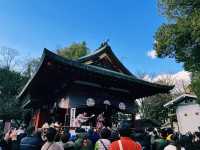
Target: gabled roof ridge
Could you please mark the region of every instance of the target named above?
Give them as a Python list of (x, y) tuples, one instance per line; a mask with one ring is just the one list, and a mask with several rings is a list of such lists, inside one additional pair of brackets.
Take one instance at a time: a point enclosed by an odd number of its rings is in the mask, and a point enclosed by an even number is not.
[(196, 99), (198, 97), (195, 95), (187, 94), (183, 94), (170, 101), (163, 105), (164, 107), (168, 107), (179, 101), (180, 101), (186, 97), (188, 97)]
[(76, 60), (79, 62), (83, 63), (89, 61), (90, 61), (90, 59), (94, 58), (99, 55), (100, 55), (105, 52), (106, 53), (107, 53), (112, 57), (114, 61), (116, 61), (118, 65), (119, 65), (122, 70), (123, 73), (129, 75), (134, 76), (132, 77), (138, 78), (134, 75), (132, 75), (134, 74), (130, 72), (118, 58), (112, 50), (112, 49), (108, 43), (106, 42), (102, 44), (101, 45), (101, 46), (93, 52), (92, 53), (82, 57)]
[(101, 52), (105, 50), (109, 47), (109, 48), (111, 47), (107, 44), (103, 44), (105, 45), (99, 47), (98, 49), (94, 50), (95, 51), (91, 53), (82, 57), (81, 57), (76, 60), (80, 62), (86, 61), (84, 60), (92, 56), (96, 55)]

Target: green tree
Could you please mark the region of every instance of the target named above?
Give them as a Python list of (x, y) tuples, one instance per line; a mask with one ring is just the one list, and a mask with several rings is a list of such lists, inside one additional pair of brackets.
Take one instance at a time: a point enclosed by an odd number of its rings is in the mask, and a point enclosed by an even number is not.
[(161, 123), (165, 123), (165, 122), (168, 117), (168, 113), (167, 109), (165, 109), (163, 105), (173, 99), (171, 94), (158, 94), (153, 96), (141, 99), (139, 103), (140, 109), (141, 118), (146, 119), (156, 120)]
[(0, 68), (0, 119), (6, 120), (13, 119), (19, 119), (21, 116), (23, 110), (21, 108), (16, 98), (17, 95), (21, 89), (25, 84), (27, 80), (27, 78), (23, 77), (20, 73), (3, 68)]
[(57, 50), (57, 54), (66, 58), (71, 59), (77, 59), (88, 54), (89, 53), (89, 49), (86, 44), (86, 42), (81, 42), (79, 43), (74, 43), (69, 46), (70, 47), (65, 47)]
[[(148, 97), (143, 98), (138, 100), (139, 110), (140, 113), (142, 118), (148, 119), (155, 120), (159, 121), (161, 123), (165, 123), (168, 118), (168, 111), (163, 105), (170, 101), (178, 96), (179, 96), (186, 92), (185, 90), (187, 87), (187, 85), (183, 84), (182, 83), (181, 87), (175, 87), (170, 93), (162, 94), (158, 94)], [(176, 81), (175, 81), (173, 77), (169, 75), (165, 75), (159, 79), (158, 80), (156, 83), (167, 85), (174, 85)], [(144, 73), (142, 74), (140, 74), (140, 78), (143, 79), (148, 75)], [(152, 79), (156, 77), (154, 76), (149, 76), (149, 80), (154, 80)]]
[(168, 19), (168, 23), (166, 23), (160, 26), (155, 35), (155, 41), (154, 47), (158, 55), (158, 57), (162, 58), (167, 57), (171, 58), (175, 58), (177, 62), (183, 63), (185, 69), (193, 73), (192, 82), (193, 91), (200, 97), (200, 40), (200, 1), (198, 0), (158, 0), (159, 5), (159, 9), (162, 15), (163, 15)]
[(1, 47), (0, 50), (0, 119), (6, 120), (13, 119), (18, 119), (20, 118), (22, 114), (22, 110), (21, 107), (16, 99), (17, 94), (18, 94), (21, 89), (25, 84), (27, 80), (27, 78), (21, 75), (21, 73), (14, 71), (17, 63), (18, 61), (16, 58), (19, 54), (17, 50), (10, 48), (5, 47)]

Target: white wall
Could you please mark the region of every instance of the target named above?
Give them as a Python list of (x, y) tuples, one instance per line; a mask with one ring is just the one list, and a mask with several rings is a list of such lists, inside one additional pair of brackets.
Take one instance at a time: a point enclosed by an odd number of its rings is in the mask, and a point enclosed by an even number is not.
[(198, 131), (198, 127), (200, 127), (200, 105), (198, 104), (186, 104), (184, 105), (179, 105), (176, 110), (177, 119), (179, 128), (179, 131), (183, 134), (187, 133), (188, 132), (192, 132), (192, 133), (196, 131)]

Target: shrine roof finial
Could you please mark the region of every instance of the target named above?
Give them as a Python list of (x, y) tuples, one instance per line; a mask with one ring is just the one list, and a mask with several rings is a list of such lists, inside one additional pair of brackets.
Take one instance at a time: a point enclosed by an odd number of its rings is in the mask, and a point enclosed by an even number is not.
[(100, 46), (100, 48), (104, 47), (105, 46), (109, 46), (108, 42), (111, 40), (108, 39), (104, 41), (103, 41)]

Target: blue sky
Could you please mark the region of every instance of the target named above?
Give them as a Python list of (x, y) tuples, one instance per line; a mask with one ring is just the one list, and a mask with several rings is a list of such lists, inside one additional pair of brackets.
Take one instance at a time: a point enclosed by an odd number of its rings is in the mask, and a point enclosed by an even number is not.
[(74, 42), (87, 41), (88, 47), (93, 50), (99, 47), (100, 43), (106, 39), (110, 40), (109, 44), (110, 44), (114, 52), (130, 71), (134, 73), (142, 72), (159, 74), (162, 73), (174, 73), (183, 70), (181, 65), (176, 63), (174, 59), (152, 59), (147, 56), (147, 52), (153, 49), (153, 37), (156, 30), (165, 20), (162, 16), (159, 16), (156, 0), (105, 0), (31, 0), (0, 0), (0, 46), (5, 46), (17, 49), (22, 56), (37, 57), (41, 55), (44, 47), (54, 51), (58, 47), (63, 47)]

